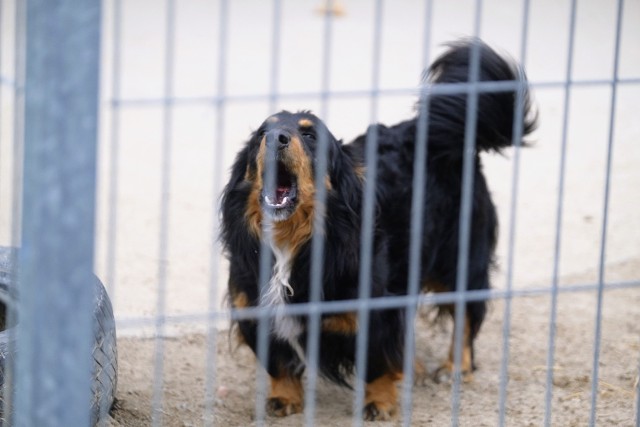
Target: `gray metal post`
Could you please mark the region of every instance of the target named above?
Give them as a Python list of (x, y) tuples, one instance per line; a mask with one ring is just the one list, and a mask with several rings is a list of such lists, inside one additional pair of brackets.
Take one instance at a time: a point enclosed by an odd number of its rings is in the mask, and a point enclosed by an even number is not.
[(22, 218), (22, 246), (20, 256), (20, 294), (15, 394), (16, 404), (13, 419), (15, 426), (89, 426), (93, 296), (92, 275), (93, 262), (99, 49), (101, 4), (99, 0), (27, 0), (26, 23), (26, 57), (23, 209)]

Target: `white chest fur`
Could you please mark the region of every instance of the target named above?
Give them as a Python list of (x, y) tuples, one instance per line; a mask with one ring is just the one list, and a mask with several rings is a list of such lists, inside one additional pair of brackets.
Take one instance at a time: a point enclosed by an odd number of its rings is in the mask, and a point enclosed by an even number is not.
[(271, 245), (275, 255), (275, 262), (270, 280), (268, 286), (262, 294), (261, 298), (260, 305), (266, 307), (273, 307), (275, 310), (274, 325), (274, 334), (281, 339), (288, 341), (299, 354), (301, 351), (300, 346), (297, 339), (302, 332), (302, 327), (299, 321), (291, 317), (284, 314), (284, 310), (287, 295), (293, 295), (293, 289), (290, 284), (290, 280), (293, 257), (288, 248), (280, 248), (275, 245)]

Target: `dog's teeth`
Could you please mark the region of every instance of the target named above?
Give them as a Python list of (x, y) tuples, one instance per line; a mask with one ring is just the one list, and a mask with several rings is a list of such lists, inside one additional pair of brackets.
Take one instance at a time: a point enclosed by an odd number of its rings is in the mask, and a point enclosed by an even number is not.
[(290, 201), (290, 198), (285, 196), (282, 201), (281, 203), (277, 203), (277, 201), (275, 201), (268, 196), (264, 196), (264, 199), (267, 204), (276, 208), (284, 206)]

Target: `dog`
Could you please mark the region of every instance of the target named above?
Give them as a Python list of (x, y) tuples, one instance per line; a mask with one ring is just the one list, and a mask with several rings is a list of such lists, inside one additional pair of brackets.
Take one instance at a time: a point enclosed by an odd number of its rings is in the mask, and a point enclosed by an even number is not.
[[(230, 263), (228, 295), (233, 311), (249, 307), (263, 307), (273, 310), (268, 329), (268, 358), (260, 361), (270, 376), (271, 386), (266, 412), (279, 417), (303, 411), (303, 384), (308, 317), (285, 314), (282, 307), (310, 301), (310, 275), (315, 214), (321, 215), (323, 226), (317, 235), (324, 239), (320, 301), (336, 301), (358, 299), (361, 268), (361, 240), (364, 199), (368, 168), (366, 150), (373, 134), (377, 145), (377, 164), (375, 175), (374, 227), (366, 233), (372, 233), (372, 261), (369, 288), (371, 298), (408, 294), (408, 287), (414, 159), (420, 129), (426, 128), (426, 173), (422, 185), (424, 192), (419, 284), (424, 292), (448, 292), (456, 290), (463, 168), (468, 99), (467, 92), (444, 93), (433, 90), (418, 101), (418, 110), (427, 112), (426, 126), (420, 128), (420, 115), (389, 127), (379, 124), (370, 126), (365, 134), (346, 144), (334, 137), (325, 124), (312, 113), (282, 111), (267, 118), (251, 136), (237, 156), (222, 196), (222, 241)], [(535, 129), (537, 118), (532, 110), (524, 73), (513, 61), (504, 58), (478, 39), (454, 41), (424, 74), (425, 87), (439, 88), (443, 84), (468, 83), (475, 50), (478, 55), (478, 82), (519, 82), (520, 90), (514, 85), (493, 92), (480, 91), (476, 97), (475, 144), (466, 290), (488, 289), (497, 235), (497, 215), (481, 168), (480, 151), (499, 151), (513, 144), (515, 120), (521, 120), (518, 142)], [(405, 309), (374, 309), (369, 312), (363, 416), (365, 420), (388, 420), (397, 410), (397, 382), (402, 378), (404, 345)], [(355, 365), (358, 318), (356, 311), (321, 314), (318, 362), (320, 375), (347, 387)], [(461, 373), (468, 379), (475, 367), (473, 345), (486, 313), (486, 301), (469, 301), (465, 305)], [(257, 353), (258, 321), (244, 318), (236, 323), (241, 341)], [(271, 275), (260, 285), (260, 260), (262, 247), (270, 252)], [(453, 339), (448, 358), (436, 372), (437, 376), (454, 374)], [(326, 143), (326, 174), (318, 173), (318, 146), (322, 137)], [(322, 188), (325, 198), (321, 207), (317, 202), (317, 190)], [(440, 307), (454, 315), (454, 305)]]

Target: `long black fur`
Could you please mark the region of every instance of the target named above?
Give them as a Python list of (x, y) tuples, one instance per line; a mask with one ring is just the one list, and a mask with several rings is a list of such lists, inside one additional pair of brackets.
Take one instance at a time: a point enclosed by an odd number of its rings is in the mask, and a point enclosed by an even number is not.
[[(323, 134), (329, 139), (329, 162), (327, 174), (332, 186), (327, 193), (326, 206), (322, 300), (327, 301), (355, 299), (358, 295), (362, 211), (367, 134), (377, 134), (378, 154), (372, 275), (370, 286), (372, 298), (407, 293), (411, 209), (415, 152), (419, 117), (388, 127), (379, 123), (349, 144), (343, 144), (330, 133), (319, 119), (307, 112), (294, 113), (282, 112), (277, 115), (285, 122), (305, 118), (313, 121), (317, 139), (304, 138), (305, 153), (316, 162), (316, 140)], [(443, 291), (454, 291), (456, 286), (463, 155), (468, 95), (459, 93), (444, 95), (433, 94), (418, 103), (428, 111), (428, 148), (426, 169), (421, 258), (421, 284), (437, 283)], [(498, 151), (514, 143), (514, 120), (521, 120), (522, 135), (530, 133), (535, 127), (535, 119), (531, 113), (528, 93), (525, 86), (519, 97), (515, 89), (492, 93), (482, 92), (478, 94), (470, 243), (467, 290), (489, 289), (489, 275), (497, 233), (497, 215), (483, 174), (479, 151)], [(255, 132), (237, 157), (222, 199), (222, 239), (230, 261), (229, 293), (232, 297), (242, 292), (248, 296), (249, 305), (256, 306), (260, 300), (259, 280), (260, 240), (248, 228), (246, 212), (252, 185), (246, 178), (247, 169), (254, 170), (261, 136), (266, 124)], [(522, 70), (478, 40), (464, 40), (450, 45), (448, 50), (436, 60), (425, 75), (425, 82), (436, 86), (443, 83), (464, 83), (468, 81), (473, 47), (477, 48), (480, 56), (479, 81), (525, 81)], [(387, 372), (401, 372), (403, 356), (404, 314), (402, 310), (375, 310), (370, 313), (366, 379), (369, 383)], [(354, 366), (355, 336), (322, 332), (320, 340), (319, 369), (327, 378), (346, 386)], [(288, 342), (271, 335), (267, 368), (271, 376), (288, 375), (299, 378), (303, 363)], [(311, 240), (302, 245), (293, 262), (290, 281), (294, 294), (285, 301), (289, 304), (307, 302), (309, 298)], [(473, 339), (485, 318), (486, 306), (484, 300), (467, 304)], [(244, 320), (237, 323), (244, 341), (256, 351), (256, 321)], [(305, 331), (299, 338), (300, 347), (305, 349), (307, 336)], [(514, 117), (518, 100), (524, 117)], [(298, 320), (306, 327), (306, 317)]]

